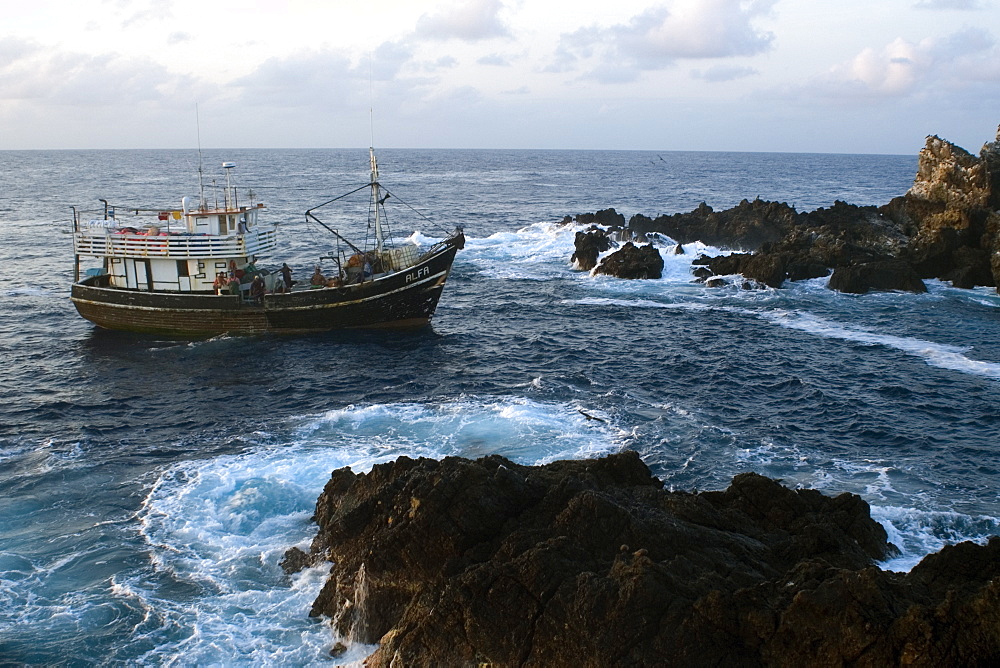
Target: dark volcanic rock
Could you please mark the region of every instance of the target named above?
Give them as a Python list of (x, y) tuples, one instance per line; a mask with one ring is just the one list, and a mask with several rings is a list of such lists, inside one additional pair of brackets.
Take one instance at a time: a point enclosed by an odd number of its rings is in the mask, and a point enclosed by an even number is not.
[(314, 561), (313, 555), (307, 553), (297, 547), (293, 547), (286, 551), (282, 560), (279, 565), (283, 569), (285, 573), (291, 574), (302, 570), (312, 565)]
[(620, 249), (607, 256), (596, 269), (596, 273), (629, 279), (661, 279), (664, 262), (658, 250), (651, 245), (636, 246), (629, 241)]
[(918, 293), (926, 292), (926, 286), (910, 265), (903, 260), (888, 260), (836, 268), (828, 284), (829, 288), (845, 293), (864, 294), (871, 291), (904, 291)]
[(596, 265), (600, 253), (609, 250), (613, 243), (606, 231), (598, 228), (592, 228), (588, 230), (577, 232), (575, 236), (575, 250), (570, 261), (584, 271), (591, 271)]
[(613, 208), (600, 210), (595, 213), (589, 213), (579, 214), (575, 217), (578, 223), (584, 225), (599, 225), (611, 228), (618, 227), (624, 227), (626, 221), (624, 215), (619, 213)]
[(990, 254), (985, 250), (964, 246), (956, 249), (952, 254), (952, 262), (954, 267), (951, 271), (941, 274), (941, 278), (952, 283), (954, 287), (965, 288), (972, 288), (978, 286), (996, 286), (990, 264)]
[(316, 506), (319, 531), (310, 552), (333, 563), (331, 574), (310, 614), (329, 616), (340, 632), (356, 640), (381, 644), (366, 666), (505, 665), (747, 665), (984, 665), (1000, 658), (1000, 539), (985, 547), (963, 543), (926, 559), (908, 575), (883, 572), (871, 564), (891, 551), (882, 526), (870, 519), (867, 503), (850, 493), (831, 498), (811, 490), (792, 491), (756, 474), (738, 474), (727, 491), (696, 494), (665, 491), (634, 452), (594, 460), (557, 462), (541, 467), (519, 466), (497, 455), (479, 459), (412, 460), (404, 457), (358, 476), (346, 468), (334, 472)]
[(631, 218), (628, 227), (636, 233), (662, 233), (680, 243), (699, 241), (718, 247), (745, 250), (755, 250), (763, 244), (779, 240), (792, 231), (796, 224), (797, 216), (796, 211), (784, 203), (770, 202), (757, 199), (753, 201), (743, 200), (737, 206), (727, 210), (716, 212), (704, 202), (692, 212), (658, 216), (655, 220), (639, 214)]

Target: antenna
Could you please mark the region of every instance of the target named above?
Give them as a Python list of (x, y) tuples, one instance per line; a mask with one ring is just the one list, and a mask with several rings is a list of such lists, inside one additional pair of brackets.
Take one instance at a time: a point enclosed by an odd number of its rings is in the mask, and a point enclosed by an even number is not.
[(369, 51), (370, 125), (371, 140), (370, 145), (370, 167), (371, 171), (370, 182), (372, 200), (375, 206), (375, 226), (376, 250), (381, 255), (384, 246), (382, 224), (380, 213), (381, 206), (384, 201), (379, 198), (378, 168), (374, 148), (373, 76), (373, 57)]
[(206, 204), (204, 191), (203, 174), (203, 165), (201, 144), (200, 137), (200, 115), (198, 109), (198, 105), (196, 102), (196, 118), (197, 138), (199, 162), (198, 168), (200, 199), (199, 208), (203, 210), (206, 208)]
[(374, 114), (373, 109), (374, 105), (373, 82), (373, 57), (370, 51), (369, 53), (369, 86), (370, 108), (370, 148), (373, 149), (374, 145), (374, 120), (373, 122)]

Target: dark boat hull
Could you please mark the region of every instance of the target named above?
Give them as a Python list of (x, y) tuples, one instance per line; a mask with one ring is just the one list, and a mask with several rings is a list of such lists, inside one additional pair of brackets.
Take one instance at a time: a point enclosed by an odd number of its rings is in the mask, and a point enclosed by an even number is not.
[(80, 315), (103, 328), (136, 332), (198, 337), (222, 334), (297, 333), (357, 328), (412, 328), (427, 325), (435, 310), (459, 246), (449, 244), (412, 267), (388, 276), (355, 285), (265, 295), (261, 305), (250, 303), (236, 295), (188, 294), (129, 290), (99, 286), (100, 277), (85, 279), (73, 285), (71, 298)]

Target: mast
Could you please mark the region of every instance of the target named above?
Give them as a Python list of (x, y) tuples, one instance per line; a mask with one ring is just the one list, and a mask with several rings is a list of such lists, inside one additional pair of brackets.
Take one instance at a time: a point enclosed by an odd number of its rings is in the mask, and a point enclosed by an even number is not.
[(383, 236), (381, 214), (382, 201), (379, 195), (378, 170), (377, 163), (373, 147), (370, 147), (370, 155), (371, 177), (370, 185), (372, 192), (372, 197), (375, 204), (375, 226), (376, 250), (380, 255), (383, 251)]
[[(379, 196), (378, 170), (376, 157), (374, 151), (374, 105), (372, 100), (370, 108), (370, 129), (371, 139), (370, 143), (371, 191), (372, 200), (375, 206), (375, 226), (376, 250), (380, 257), (383, 251), (384, 241), (383, 237), (381, 211), (383, 200)], [(373, 101), (372, 64), (371, 53), (369, 55), (369, 77), (370, 97)]]
[(198, 149), (198, 155), (199, 159), (198, 166), (199, 192), (200, 192), (199, 209), (203, 211), (207, 208), (205, 197), (203, 177), (203, 163), (200, 136), (200, 116), (198, 112), (198, 106), (196, 102), (196, 125)]

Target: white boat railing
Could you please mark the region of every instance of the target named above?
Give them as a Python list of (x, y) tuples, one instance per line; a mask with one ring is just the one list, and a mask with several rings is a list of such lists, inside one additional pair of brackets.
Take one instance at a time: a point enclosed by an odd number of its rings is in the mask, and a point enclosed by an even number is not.
[(235, 234), (223, 236), (205, 235), (161, 235), (125, 234), (97, 229), (82, 230), (74, 233), (74, 247), (76, 254), (83, 256), (102, 257), (128, 257), (215, 258), (242, 257), (267, 253), (275, 249), (277, 244), (277, 232), (275, 228), (264, 229), (259, 224), (256, 229), (244, 235)]

